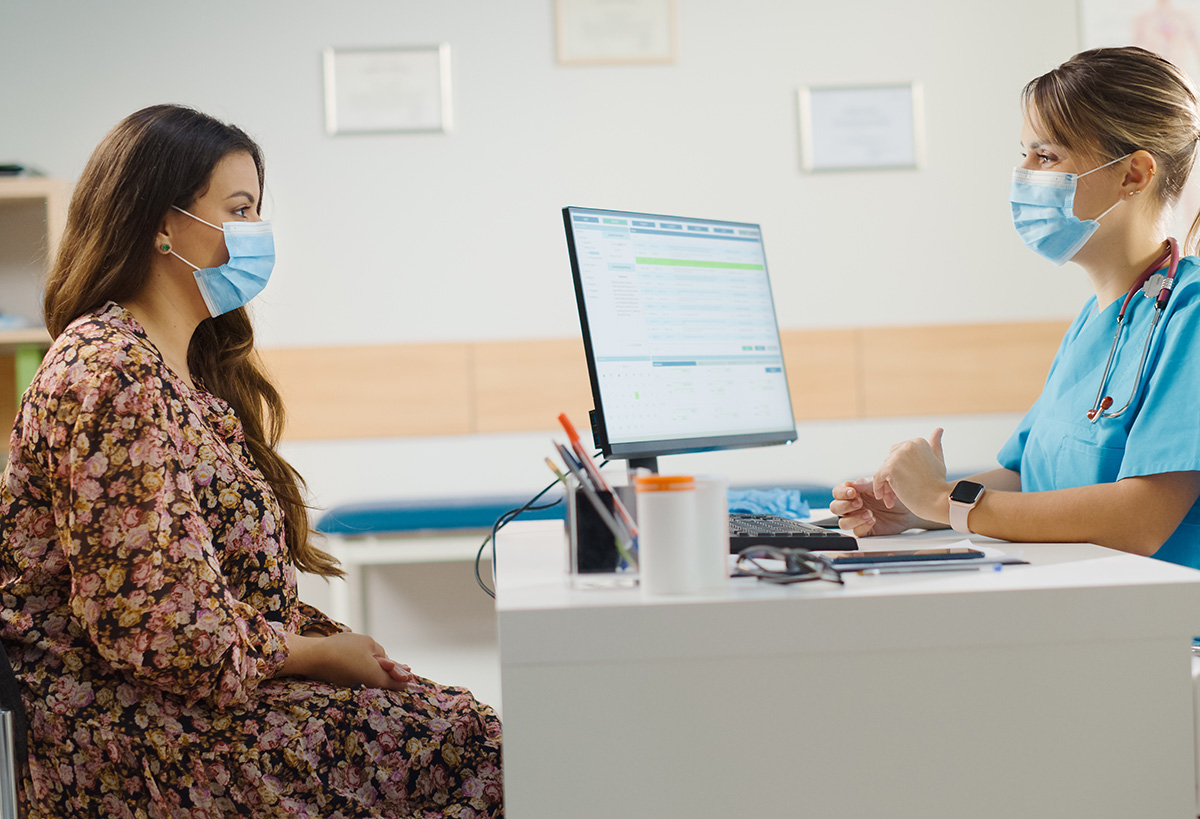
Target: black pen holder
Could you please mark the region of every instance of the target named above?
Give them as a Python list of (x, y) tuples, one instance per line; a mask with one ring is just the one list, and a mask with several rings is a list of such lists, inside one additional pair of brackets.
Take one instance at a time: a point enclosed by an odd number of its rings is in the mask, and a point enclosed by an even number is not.
[[(615, 536), (597, 511), (593, 503), (581, 488), (575, 487), (568, 494), (568, 530), (570, 545), (571, 573), (576, 574), (590, 574), (613, 573), (617, 571), (621, 561)], [(609, 513), (616, 516), (612, 493), (600, 490), (596, 495)]]

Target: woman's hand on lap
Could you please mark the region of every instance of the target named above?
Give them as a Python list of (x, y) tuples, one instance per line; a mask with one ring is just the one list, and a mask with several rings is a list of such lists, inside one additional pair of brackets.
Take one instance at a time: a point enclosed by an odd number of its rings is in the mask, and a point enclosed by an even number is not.
[(289, 656), (280, 672), (280, 676), (294, 676), (312, 679), (343, 687), (360, 686), (400, 691), (406, 690), (413, 677), (410, 668), (387, 657), (386, 652), (380, 644), (368, 636), (349, 632), (343, 632), (324, 637), (308, 637), (287, 633)]

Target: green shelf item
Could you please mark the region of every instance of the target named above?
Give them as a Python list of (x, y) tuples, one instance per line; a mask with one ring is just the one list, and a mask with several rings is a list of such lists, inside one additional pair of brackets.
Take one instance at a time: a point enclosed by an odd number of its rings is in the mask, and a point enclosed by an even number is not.
[(14, 351), (15, 375), (15, 381), (16, 393), (18, 397), (22, 396), (32, 382), (35, 374), (42, 361), (46, 350), (43, 345), (35, 344), (23, 344), (16, 347)]

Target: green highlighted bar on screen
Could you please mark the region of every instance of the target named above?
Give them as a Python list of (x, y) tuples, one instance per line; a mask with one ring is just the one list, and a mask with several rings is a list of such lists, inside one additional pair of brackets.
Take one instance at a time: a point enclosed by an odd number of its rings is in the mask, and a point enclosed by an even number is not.
[(748, 270), (763, 270), (764, 266), (760, 264), (726, 262), (648, 257), (636, 257), (635, 261), (639, 264), (667, 266), (676, 266), (710, 268)]
[(604, 224), (619, 225), (627, 225), (628, 223), (626, 220), (609, 218), (604, 218), (603, 221)]

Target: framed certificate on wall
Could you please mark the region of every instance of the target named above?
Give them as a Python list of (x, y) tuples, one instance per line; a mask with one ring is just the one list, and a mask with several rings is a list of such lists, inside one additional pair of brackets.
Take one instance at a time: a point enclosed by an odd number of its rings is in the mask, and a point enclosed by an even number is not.
[(851, 170), (918, 169), (923, 161), (922, 89), (917, 82), (889, 85), (802, 88), (797, 94), (800, 131), (801, 168), (807, 172)]
[(563, 65), (662, 64), (675, 62), (677, 45), (677, 15), (676, 0), (555, 0), (557, 61)]
[(448, 133), (453, 127), (450, 82), (450, 49), (448, 43), (430, 46), (348, 49), (327, 48), (324, 52), (325, 117), (327, 132), (332, 135), (371, 133)]

